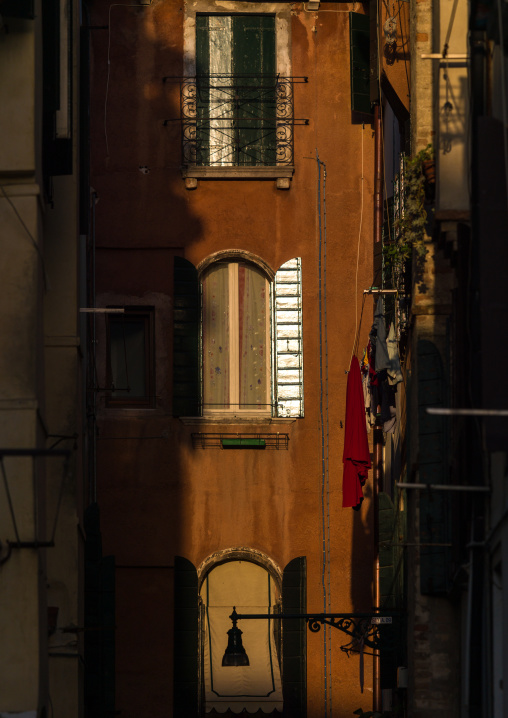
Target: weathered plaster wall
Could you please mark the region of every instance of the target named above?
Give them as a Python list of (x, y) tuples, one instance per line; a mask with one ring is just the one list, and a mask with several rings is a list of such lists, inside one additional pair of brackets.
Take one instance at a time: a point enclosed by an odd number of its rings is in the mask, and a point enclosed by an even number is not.
[[(22, 217), (35, 242), (39, 241), (40, 219), (38, 201), (39, 188), (32, 183), (35, 174), (34, 137), (35, 110), (34, 103), (34, 74), (35, 36), (31, 24), (22, 22), (23, 32), (2, 33), (0, 40), (0, 64), (3, 70), (0, 81), (0, 95), (2, 106), (0, 129), (3, 139), (0, 150), (0, 224), (2, 231), (2, 262), (0, 270), (3, 295), (0, 311), (0, 331), (3, 338), (0, 359), (0, 439), (2, 448), (32, 448), (37, 444), (40, 428), (37, 415), (40, 399), (38, 369), (41, 353), (38, 329), (40, 316), (38, 306), (42, 288), (39, 255), (30, 238), (17, 217), (12, 205)], [(41, 589), (39, 557), (34, 551), (15, 551), (7, 563), (0, 568), (2, 587), (0, 594), (0, 633), (3, 637), (0, 652), (0, 711), (36, 710), (39, 703), (39, 682), (43, 668), (41, 660), (45, 645), (40, 633), (39, 597)], [(30, 459), (11, 459), (4, 462), (21, 541), (31, 540), (33, 536), (34, 502)], [(5, 539), (16, 540), (3, 481), (0, 516), (2, 551), (6, 552)]]
[[(199, 180), (197, 190), (187, 191), (180, 172), (179, 123), (162, 124), (164, 119), (179, 117), (178, 84), (162, 83), (163, 75), (182, 75), (184, 4), (157, 1), (148, 7), (94, 6), (92, 25), (109, 25), (109, 30), (92, 35), (92, 185), (97, 192), (96, 221), (98, 305), (150, 303), (156, 306), (157, 406), (153, 411), (107, 409), (99, 395), (97, 492), (101, 508), (104, 552), (115, 554), (117, 562), (117, 708), (126, 716), (165, 716), (171, 708), (172, 634), (172, 570), (174, 555), (184, 556), (197, 566), (212, 553), (229, 547), (246, 546), (265, 552), (282, 568), (295, 556), (307, 555), (309, 610), (323, 610), (322, 586), (320, 383), (318, 333), (318, 228), (316, 147), (327, 168), (327, 296), (331, 557), (331, 606), (334, 611), (369, 610), (372, 604), (372, 506), (368, 498), (359, 514), (341, 508), (342, 452), (346, 374), (355, 337), (356, 307), (360, 316), (363, 289), (372, 284), (372, 196), (373, 139), (370, 127), (352, 123), (350, 107), (348, 15), (335, 9), (309, 13), (298, 3), (290, 9), (292, 74), (309, 76), (308, 84), (295, 84), (295, 116), (310, 119), (309, 127), (295, 127), (295, 173), (289, 191), (277, 189), (274, 181)], [(188, 425), (170, 417), (172, 256), (181, 254), (196, 265), (215, 251), (233, 248), (254, 252), (275, 269), (294, 256), (302, 257), (303, 297), (305, 419), (274, 424)], [(358, 657), (349, 659), (338, 649), (348, 639), (335, 630), (332, 641), (334, 715), (348, 717), (358, 707), (370, 708), (372, 692), (370, 664), (366, 656), (365, 694), (360, 695)], [(288, 432), (288, 451), (234, 452), (192, 449), (191, 432), (239, 431)], [(308, 637), (308, 718), (323, 716), (323, 635)], [(104, 329), (99, 329), (98, 358), (104, 368)], [(245, 3), (220, 3), (222, 11), (245, 10)], [(360, 346), (364, 345), (369, 322), (364, 318)]]
[(432, 60), (422, 59), (421, 55), (434, 52), (434, 4), (432, 0), (413, 0), (410, 4), (410, 33), (412, 58), (411, 59), (411, 77), (412, 99), (410, 107), (411, 117), (412, 151), (415, 153), (428, 145), (435, 142), (434, 109), (434, 86), (435, 78)]
[[(0, 219), (2, 250), (1, 279), (3, 295), (0, 311), (0, 448), (5, 449), (43, 449), (54, 443), (56, 435), (75, 439), (60, 441), (59, 448), (73, 448), (77, 441), (81, 417), (78, 397), (79, 365), (77, 329), (77, 102), (74, 94), (75, 177), (55, 179), (52, 207), (46, 203), (42, 187), (41, 126), (43, 91), (42, 62), (42, 18), (45, 8), (37, 1), (34, 20), (4, 19), (9, 31), (3, 27), (0, 33), (0, 131), (3, 137), (0, 149)], [(78, 589), (79, 564), (78, 513), (81, 467), (76, 451), (64, 489), (54, 549), (15, 548), (0, 569), (0, 714), (34, 715), (49, 709), (49, 695), (55, 714), (80, 716), (80, 669), (75, 637), (66, 661), (61, 630), (51, 640), (61, 654), (49, 668), (47, 604), (59, 607), (59, 629), (71, 623), (80, 624)], [(6, 458), (4, 463), (20, 541), (47, 540), (51, 535), (64, 467), (61, 459), (38, 460), (36, 472), (31, 458)], [(3, 481), (0, 493), (1, 558), (6, 557), (6, 541), (17, 541)], [(75, 91), (79, 48), (76, 43), (73, 68)], [(75, 29), (80, 18), (74, 13)], [(39, 499), (34, 501), (34, 485)]]
[(446, 41), (448, 41), (447, 52), (451, 55), (462, 55), (462, 59), (441, 62), (437, 60), (426, 61), (433, 66), (436, 79), (436, 98), (434, 104), (435, 120), (438, 131), (436, 150), (438, 173), (436, 208), (436, 213), (448, 213), (449, 218), (468, 218), (464, 214), (453, 217), (456, 212), (468, 212), (470, 197), (469, 143), (470, 133), (469, 76), (466, 56), (468, 52), (468, 8), (466, 4), (458, 6), (458, 12), (453, 12), (453, 3), (449, 0), (441, 0), (436, 10), (439, 14), (439, 29), (436, 34), (435, 52), (442, 52)]
[[(417, 545), (420, 541), (419, 522), (419, 491), (408, 491), (409, 516), (414, 518), (410, 521), (408, 539), (408, 637), (409, 675), (408, 710), (410, 715), (419, 718), (458, 716), (460, 708), (460, 682), (456, 678), (460, 673), (460, 614), (455, 604), (447, 597), (422, 595), (420, 585), (420, 553)], [(417, 273), (413, 294), (412, 313), (414, 318), (412, 335), (410, 396), (409, 400), (408, 425), (410, 452), (408, 459), (409, 477), (418, 484), (419, 477), (420, 448), (418, 442), (419, 423), (418, 382), (419, 374), (417, 344), (421, 339), (431, 341), (439, 351), (445, 372), (448, 372), (449, 352), (448, 324), (452, 305), (452, 290), (454, 286), (454, 275), (447, 259), (435, 243), (428, 241), (426, 245), (427, 252), (421, 271)]]

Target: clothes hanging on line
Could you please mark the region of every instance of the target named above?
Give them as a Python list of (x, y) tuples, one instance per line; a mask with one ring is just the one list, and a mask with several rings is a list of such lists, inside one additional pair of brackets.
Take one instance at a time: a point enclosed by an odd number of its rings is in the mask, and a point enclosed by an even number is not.
[(345, 426), (345, 432), (343, 458), (343, 507), (351, 507), (358, 510), (363, 500), (363, 492), (362, 488), (368, 476), (368, 472), (371, 467), (370, 455), (365, 421), (364, 402), (360, 369), (357, 357), (353, 355), (347, 380)]
[(394, 323), (392, 323), (390, 327), (386, 341), (389, 361), (389, 365), (387, 368), (388, 380), (391, 385), (394, 386), (403, 381), (400, 363), (398, 345), (396, 337)]
[(396, 422), (396, 387), (403, 379), (394, 327), (392, 323), (387, 336), (386, 329), (383, 298), (381, 296), (377, 303), (374, 320), (369, 336), (369, 341), (363, 357), (361, 370), (363, 380), (364, 400), (367, 430), (380, 422), (385, 433), (393, 432)]

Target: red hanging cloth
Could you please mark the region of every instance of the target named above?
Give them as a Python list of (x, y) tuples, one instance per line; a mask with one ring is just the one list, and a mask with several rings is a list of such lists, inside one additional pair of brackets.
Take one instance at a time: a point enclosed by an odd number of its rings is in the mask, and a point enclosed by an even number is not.
[(343, 458), (344, 467), (343, 476), (343, 507), (359, 508), (363, 499), (363, 493), (362, 488), (368, 476), (368, 471), (371, 467), (370, 455), (367, 434), (363, 390), (360, 369), (357, 357), (353, 356), (351, 361), (347, 384), (345, 423), (345, 436)]

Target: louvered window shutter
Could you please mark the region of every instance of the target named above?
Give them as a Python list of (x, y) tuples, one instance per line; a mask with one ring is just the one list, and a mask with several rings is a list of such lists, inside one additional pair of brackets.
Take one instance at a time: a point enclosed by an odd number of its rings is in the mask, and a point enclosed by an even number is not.
[(301, 258), (294, 258), (281, 266), (275, 275), (274, 292), (275, 310), (274, 314), (275, 336), (275, 391), (276, 417), (303, 417), (304, 413), (303, 392), (303, 351)]
[[(306, 634), (307, 628), (305, 619), (287, 619), (283, 621), (282, 632), (283, 654), (283, 706), (284, 716), (291, 718), (304, 718), (306, 714)], [(296, 557), (284, 568), (282, 587), (282, 603), (283, 613), (306, 613), (306, 557)]]
[(351, 89), (351, 110), (363, 113), (372, 114), (370, 98), (370, 17), (359, 13), (350, 13), (350, 67)]
[(101, 718), (115, 714), (115, 558), (111, 556), (103, 556), (98, 505), (94, 503), (85, 510), (84, 523), (86, 533), (84, 589), (85, 596), (84, 615), (85, 628), (84, 641), (85, 670), (84, 692), (85, 716), (92, 718)]
[(232, 58), (234, 74), (243, 87), (237, 94), (238, 115), (241, 119), (238, 123), (238, 165), (276, 165), (275, 102), (276, 71), (275, 64), (275, 17), (271, 15), (247, 15), (233, 17), (233, 49)]
[(196, 569), (192, 563), (183, 557), (175, 556), (174, 612), (174, 718), (197, 718), (199, 709), (199, 677), (198, 658), (199, 654), (198, 635), (199, 617), (198, 594), (198, 581)]
[(188, 261), (180, 257), (175, 257), (174, 270), (174, 294), (173, 365), (173, 416), (199, 416), (201, 407), (200, 390), (200, 373), (201, 369), (200, 352), (200, 324), (201, 302), (201, 288), (196, 268)]

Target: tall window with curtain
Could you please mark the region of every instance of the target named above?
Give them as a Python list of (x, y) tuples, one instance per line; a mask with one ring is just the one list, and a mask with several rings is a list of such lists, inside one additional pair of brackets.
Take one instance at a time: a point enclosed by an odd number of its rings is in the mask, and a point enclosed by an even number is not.
[(224, 166), (276, 165), (276, 112), (275, 15), (213, 15), (196, 16), (196, 90), (197, 96), (196, 157), (197, 165)]
[(268, 279), (256, 266), (240, 262), (220, 262), (213, 264), (202, 280), (203, 288), (202, 340), (203, 344), (203, 413), (218, 411), (250, 411), (271, 413), (270, 368), (270, 296)]
[(250, 666), (222, 666), (222, 660), (227, 641), (227, 632), (231, 625), (230, 615), (234, 604), (238, 613), (272, 613), (279, 608), (280, 591), (273, 577), (264, 567), (249, 561), (228, 561), (213, 568), (203, 581), (200, 593), (205, 613), (205, 623), (203, 635), (203, 672), (206, 714), (231, 716), (244, 712), (253, 713), (259, 711), (270, 716), (281, 716), (283, 702), (280, 663), (280, 648), (276, 643), (276, 633), (273, 620), (248, 620), (241, 622), (243, 643), (249, 657)]
[(293, 258), (282, 264), (274, 275), (260, 258), (250, 258), (237, 250), (228, 250), (199, 273), (190, 262), (179, 257), (175, 263), (174, 287), (173, 412), (175, 416), (250, 413), (254, 415), (297, 418), (304, 416), (303, 375), (303, 323), (301, 258)]

